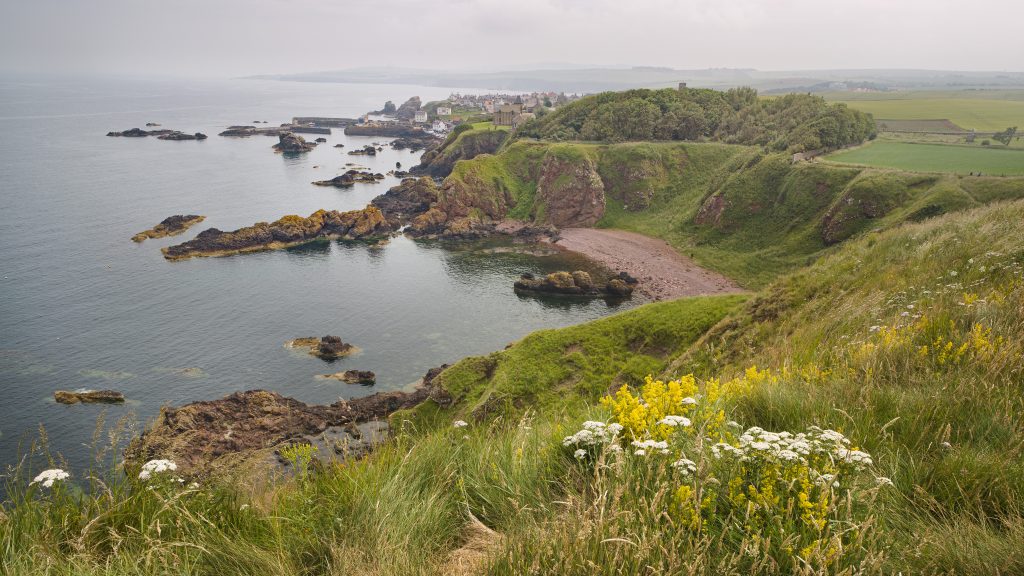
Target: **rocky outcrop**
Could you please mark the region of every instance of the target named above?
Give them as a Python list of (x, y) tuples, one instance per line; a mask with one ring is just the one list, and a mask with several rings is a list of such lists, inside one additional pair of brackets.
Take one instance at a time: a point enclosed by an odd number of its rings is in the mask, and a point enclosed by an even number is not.
[(422, 105), (421, 99), (417, 96), (413, 96), (396, 109), (394, 116), (400, 120), (412, 120), (414, 117), (416, 112), (419, 111)]
[(273, 146), (275, 151), (285, 153), (298, 153), (307, 152), (316, 147), (316, 144), (308, 142), (299, 135), (289, 132), (284, 132), (279, 135), (279, 142)]
[(633, 291), (633, 284), (627, 283), (625, 279), (621, 277), (612, 278), (602, 286), (597, 285), (588, 273), (583, 271), (566, 272), (560, 271), (538, 278), (530, 274), (525, 274), (513, 284), (517, 293), (542, 293), (568, 295), (602, 297), (629, 297)]
[(342, 188), (347, 188), (352, 186), (356, 183), (376, 183), (384, 178), (383, 174), (357, 170), (347, 170), (346, 172), (329, 180), (315, 181), (312, 183), (319, 186), (332, 186)]
[(577, 227), (590, 227), (597, 223), (605, 213), (605, 190), (595, 164), (589, 157), (575, 158), (566, 158), (549, 152), (544, 157), (538, 182), (534, 209), (535, 219), (538, 223), (550, 224), (560, 228)]
[(371, 145), (365, 145), (361, 148), (347, 152), (348, 155), (362, 155), (375, 156), (377, 152), (377, 148)]
[(206, 140), (208, 136), (200, 132), (198, 132), (191, 134), (180, 132), (173, 132), (175, 133), (161, 135), (156, 138), (163, 140), (181, 141), (192, 140)]
[(331, 379), (340, 381), (345, 383), (369, 386), (375, 385), (376, 377), (375, 373), (371, 371), (350, 370), (337, 373), (317, 376), (318, 379), (324, 380)]
[(429, 149), (421, 156), (420, 163), (410, 170), (413, 174), (427, 175), (437, 177), (445, 177), (450, 174), (456, 162), (471, 159), (483, 154), (492, 154), (498, 151), (510, 134), (507, 130), (460, 130), (452, 134), (444, 141)]
[(131, 238), (135, 242), (142, 242), (149, 238), (158, 238), (172, 236), (180, 234), (184, 232), (194, 225), (203, 221), (206, 216), (194, 215), (175, 215), (165, 219), (151, 229), (136, 234)]
[(424, 133), (420, 136), (401, 137), (394, 140), (390, 143), (391, 148), (397, 150), (408, 150), (415, 152), (426, 149), (437, 144), (441, 140), (433, 135)]
[(351, 344), (343, 342), (339, 336), (328, 335), (319, 338), (315, 337), (305, 337), (292, 340), (286, 343), (285, 348), (307, 349), (309, 354), (320, 358), (327, 361), (332, 361), (342, 357), (348, 356), (359, 351), (357, 347)]
[[(150, 130), (145, 130), (138, 128), (134, 128), (127, 130), (118, 132), (114, 131), (108, 132), (106, 136), (113, 137), (132, 137), (136, 138), (154, 136), (161, 140), (181, 141), (186, 140), (204, 140), (208, 137), (205, 134), (198, 132), (191, 134), (175, 130), (164, 129)], [(159, 126), (159, 124), (148, 123), (147, 126)]]
[(56, 391), (54, 394), (55, 401), (62, 404), (93, 403), (122, 403), (126, 400), (121, 392), (109, 390), (82, 390), (78, 391)]
[[(431, 370), (413, 392), (388, 392), (326, 405), (309, 405), (273, 392), (258, 390), (235, 393), (218, 400), (197, 402), (174, 408), (164, 408), (151, 427), (129, 445), (125, 453), (126, 466), (132, 467), (154, 458), (165, 458), (175, 461), (181, 474), (199, 474), (216, 470), (222, 462), (238, 466), (247, 461), (266, 464), (275, 449), (293, 442), (314, 443), (317, 437), (333, 437), (341, 432), (346, 439), (359, 436), (355, 428), (367, 423), (378, 423), (386, 431), (386, 418), (396, 410), (410, 408), (429, 399), (446, 406), (451, 401), (446, 392), (434, 386), (433, 379), (440, 370)], [(350, 454), (343, 446), (335, 446), (333, 451), (343, 455)]]
[(387, 237), (392, 231), (381, 212), (377, 207), (369, 206), (365, 209), (346, 212), (320, 210), (305, 218), (295, 215), (286, 216), (272, 223), (261, 222), (229, 233), (213, 228), (205, 230), (188, 242), (162, 249), (165, 259), (174, 260), (204, 256), (218, 256), (272, 249), (279, 249), (302, 244), (321, 238), (333, 238), (354, 240)]
[(409, 178), (404, 180), (397, 186), (391, 188), (388, 192), (373, 199), (371, 205), (380, 209), (392, 228), (397, 229), (408, 223), (414, 218), (428, 211), (433, 203), (437, 201), (438, 191), (436, 184), (429, 178)]
[(134, 128), (119, 132), (113, 131), (107, 133), (107, 137), (142, 137), (168, 135), (175, 133), (177, 131), (165, 129), (155, 130), (149, 130), (149, 131), (138, 128)]

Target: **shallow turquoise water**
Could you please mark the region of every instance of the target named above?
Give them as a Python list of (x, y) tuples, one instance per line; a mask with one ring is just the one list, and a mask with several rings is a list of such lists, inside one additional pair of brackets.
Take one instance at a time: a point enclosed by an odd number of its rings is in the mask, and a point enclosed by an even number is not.
[[(398, 238), (383, 247), (327, 242), (281, 251), (167, 263), (158, 248), (186, 240), (208, 226), (228, 230), (293, 213), (305, 215), (319, 209), (358, 209), (397, 181), (343, 190), (313, 186), (309, 182), (335, 176), (351, 161), (380, 172), (417, 162), (417, 154), (387, 149), (375, 158), (347, 155), (332, 146), (341, 141), (348, 150), (382, 138), (346, 138), (338, 130), (313, 152), (293, 159), (272, 153), (273, 137), (233, 139), (216, 136), (225, 126), (266, 119), (275, 125), (297, 115), (352, 116), (416, 94), (426, 101), (448, 95), (448, 90), (422, 87), (281, 83), (258, 81), (181, 82), (90, 80), (29, 81), (0, 78), (0, 316), (0, 464), (14, 464), (22, 441), (33, 439), (40, 424), (46, 426), (52, 447), (81, 466), (98, 415), (105, 410), (109, 422), (131, 411), (144, 422), (164, 405), (217, 398), (236, 390), (265, 388), (317, 404), (407, 386), (431, 367), (500, 348), (534, 330), (579, 323), (635, 304), (612, 307), (604, 302), (543, 301), (515, 296), (510, 285), (520, 273), (588, 266), (563, 255), (544, 257), (499, 249), (491, 243), (447, 246)], [(282, 347), (290, 338), (334, 333), (362, 348), (362, 354), (330, 364)], [(55, 405), (53, 391), (86, 387), (122, 390), (130, 401), (123, 407)], [(131, 235), (177, 213), (206, 214), (207, 220), (182, 236), (133, 244)], [(181, 142), (105, 137), (106, 131), (140, 127), (150, 120), (172, 129), (210, 134), (209, 140)], [(373, 389), (314, 379), (315, 375), (350, 369), (375, 370), (379, 382)]]

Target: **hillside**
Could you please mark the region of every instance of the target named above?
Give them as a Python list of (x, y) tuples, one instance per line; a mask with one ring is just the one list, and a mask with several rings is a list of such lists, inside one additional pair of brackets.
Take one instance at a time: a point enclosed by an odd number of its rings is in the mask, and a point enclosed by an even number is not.
[(621, 228), (663, 238), (704, 266), (734, 278), (748, 288), (758, 288), (788, 270), (807, 264), (830, 247), (868, 229), (888, 227), (1002, 199), (1024, 197), (1024, 178), (994, 178), (905, 172), (814, 162), (792, 163), (789, 155), (764, 153), (755, 148), (706, 143), (629, 143), (615, 144), (539, 143), (518, 141), (504, 147), (500, 153), (458, 163), (438, 193), (434, 212), (420, 224), (441, 228), (511, 218), (564, 227), (585, 226)]
[[(403, 431), (368, 457), (337, 466), (307, 468), (299, 450), (292, 455), (299, 476), (280, 485), (207, 479), (191, 486), (163, 476), (144, 481), (109, 471), (83, 495), (77, 488), (29, 489), (24, 472), (11, 478), (11, 499), (0, 525), (5, 570), (25, 574), (56, 563), (71, 573), (450, 574), (599, 573), (806, 574), (1009, 574), (1024, 571), (1024, 475), (1018, 454), (1024, 435), (1018, 416), (1024, 409), (1024, 251), (1024, 201), (1013, 201), (952, 213), (852, 239), (807, 268), (784, 276), (753, 297), (700, 298), (656, 304), (580, 326), (535, 334), (494, 355), (463, 360), (438, 376), (454, 400), (446, 407), (429, 403), (391, 419)], [(645, 371), (678, 380), (640, 382)], [(622, 384), (631, 384), (600, 403), (596, 399)]]

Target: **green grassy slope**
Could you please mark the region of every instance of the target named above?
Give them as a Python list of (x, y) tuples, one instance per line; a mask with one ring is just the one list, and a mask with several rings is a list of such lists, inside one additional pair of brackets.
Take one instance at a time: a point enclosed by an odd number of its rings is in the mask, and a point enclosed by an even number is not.
[[(467, 419), (491, 417), (500, 414), (519, 414), (526, 408), (539, 411), (565, 410), (576, 404), (592, 402), (610, 390), (624, 384), (637, 385), (648, 375), (662, 371), (671, 359), (679, 355), (722, 318), (746, 299), (743, 295), (703, 298), (691, 298), (645, 305), (636, 309), (573, 327), (535, 332), (506, 349), (487, 356), (464, 359), (442, 373), (438, 381), (456, 400), (458, 415)], [(400, 420), (406, 416), (400, 413), (395, 417)]]
[(497, 154), (458, 163), (450, 178), (466, 185), (451, 189), (487, 200), (481, 204), (490, 207), (509, 203), (509, 217), (539, 220), (545, 209), (535, 198), (540, 168), (546, 155), (554, 155), (567, 166), (580, 165), (583, 157), (594, 164), (605, 188), (606, 211), (597, 226), (630, 230), (662, 238), (703, 265), (730, 276), (748, 288), (761, 288), (779, 275), (809, 263), (832, 246), (866, 230), (889, 227), (904, 221), (914, 221), (999, 199), (1024, 197), (1024, 178), (987, 178), (933, 175), (814, 162), (791, 163), (788, 154), (765, 154), (754, 148), (716, 144), (652, 143), (595, 144), (514, 142)]

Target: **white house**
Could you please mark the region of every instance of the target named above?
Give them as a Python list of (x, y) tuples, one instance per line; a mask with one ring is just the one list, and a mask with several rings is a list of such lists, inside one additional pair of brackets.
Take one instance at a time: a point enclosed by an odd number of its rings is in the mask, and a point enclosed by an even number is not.
[(436, 116), (449, 116), (453, 113), (450, 107), (444, 107), (440, 106), (436, 108)]
[(419, 110), (415, 112), (414, 118), (414, 122), (419, 123), (423, 123), (427, 122), (428, 118), (427, 112), (424, 110)]

